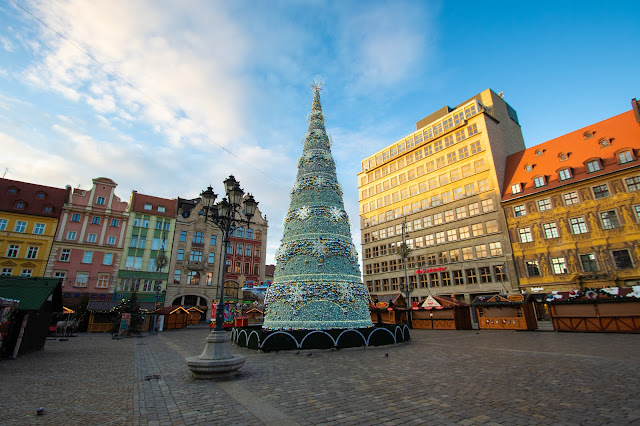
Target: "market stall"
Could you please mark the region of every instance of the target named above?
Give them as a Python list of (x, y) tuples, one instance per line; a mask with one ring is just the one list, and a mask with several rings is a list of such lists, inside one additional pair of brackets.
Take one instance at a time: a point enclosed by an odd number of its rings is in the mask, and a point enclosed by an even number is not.
[(555, 331), (602, 332), (640, 333), (640, 285), (629, 288), (612, 287), (599, 289), (575, 290), (568, 292), (553, 292), (547, 296), (547, 302), (550, 306), (552, 323)]
[(478, 319), (478, 325), (480, 329), (534, 330), (537, 329), (537, 323), (533, 305), (533, 298), (528, 294), (517, 294), (511, 295), (477, 296), (471, 304), (476, 311)]
[(405, 298), (400, 294), (394, 295), (385, 296), (385, 298), (389, 297), (389, 302), (373, 301), (370, 305), (370, 313), (372, 321), (375, 324), (383, 323), (384, 324), (407, 324), (407, 304)]
[(472, 324), (470, 312), (470, 308), (468, 304), (445, 296), (435, 296), (431, 295), (427, 297), (416, 306), (412, 307), (412, 320), (413, 328), (420, 329), (472, 329)]

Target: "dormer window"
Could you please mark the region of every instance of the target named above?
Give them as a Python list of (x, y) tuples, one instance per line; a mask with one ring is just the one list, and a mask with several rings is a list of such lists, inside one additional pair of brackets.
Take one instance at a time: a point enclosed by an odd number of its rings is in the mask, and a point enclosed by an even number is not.
[(542, 150), (536, 150), (535, 153), (536, 156), (540, 156), (544, 154), (545, 150), (544, 149)]
[(522, 192), (522, 187), (520, 183), (516, 183), (511, 186), (511, 192), (512, 194), (516, 194)]
[(611, 141), (608, 139), (601, 139), (599, 142), (600, 146), (604, 148), (605, 147), (607, 147), (611, 145)]
[(165, 206), (158, 206), (158, 212), (165, 212), (166, 210)]
[(15, 204), (15, 208), (18, 209), (24, 209), (25, 207), (25, 203), (22, 201), (16, 201)]
[(558, 155), (558, 159), (559, 157), (560, 161), (564, 161), (568, 160), (568, 154), (563, 152), (559, 154)]
[(53, 207), (51, 206), (45, 206), (43, 210), (45, 214), (46, 213), (52, 213), (53, 209)]
[(43, 192), (39, 192), (36, 194), (36, 198), (40, 200), (43, 200), (45, 197), (45, 193)]
[(144, 210), (152, 210), (152, 204), (150, 203), (145, 203), (144, 206)]
[(632, 151), (628, 150), (626, 150), (617, 154), (619, 162), (619, 164), (624, 164), (630, 162), (632, 162), (634, 159)]
[(96, 204), (99, 205), (105, 205), (106, 200), (105, 197), (97, 197)]
[(583, 134), (584, 139), (588, 139), (593, 137), (594, 136), (594, 132), (588, 131)]
[(525, 165), (525, 171), (527, 172), (531, 172), (533, 170), (533, 166), (529, 164)]
[(591, 160), (586, 163), (586, 167), (587, 167), (589, 173), (600, 171), (602, 168), (599, 160)]
[(537, 188), (541, 187), (546, 185), (546, 180), (544, 176), (539, 176), (534, 178), (534, 186)]
[(10, 187), (8, 188), (8, 192), (10, 195), (14, 195), (17, 194), (17, 190), (18, 191), (16, 187)]
[(567, 168), (565, 169), (563, 169), (558, 172), (560, 181), (566, 180), (571, 178), (571, 169)]

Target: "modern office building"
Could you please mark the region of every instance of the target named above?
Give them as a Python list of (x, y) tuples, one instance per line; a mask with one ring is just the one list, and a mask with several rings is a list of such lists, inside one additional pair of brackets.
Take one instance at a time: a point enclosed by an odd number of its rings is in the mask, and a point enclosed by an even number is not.
[[(169, 258), (173, 244), (176, 220), (177, 200), (147, 195), (132, 191), (128, 209), (130, 219), (126, 232), (125, 246), (118, 273), (118, 284), (114, 292), (114, 300), (126, 299), (135, 291), (139, 300), (145, 302), (156, 302), (159, 306), (163, 306), (170, 259)], [(165, 258), (165, 263), (160, 269), (159, 258)]]
[[(359, 175), (361, 228), (363, 249), (364, 280), (372, 296), (385, 302), (401, 292), (405, 294), (405, 275), (408, 281), (411, 301), (418, 301), (429, 295), (452, 295), (461, 300), (470, 301), (477, 295), (519, 292), (504, 213), (500, 205), (507, 156), (525, 149), (516, 111), (498, 94), (488, 89), (453, 108), (446, 106), (416, 123), (417, 130), (364, 160)], [(410, 250), (404, 263), (398, 249), (404, 240)]]
[(63, 207), (63, 212), (47, 265), (46, 276), (63, 278), (63, 295), (64, 303), (70, 306), (77, 304), (86, 293), (91, 299), (110, 300), (118, 270), (123, 247), (124, 233), (127, 226), (128, 215), (126, 212), (127, 204), (115, 195), (116, 183), (108, 177), (93, 178), (91, 190), (73, 189)]
[(169, 270), (169, 279), (165, 305), (195, 306), (206, 312), (205, 317), (209, 319), (211, 304), (219, 300), (220, 289), (219, 285), (221, 269), (220, 259), (224, 258), (226, 271), (224, 287), (224, 300), (234, 303), (251, 302), (257, 299), (254, 294), (242, 291), (242, 287), (249, 283), (259, 283), (265, 281), (265, 262), (268, 222), (258, 208), (252, 218), (250, 227), (237, 227), (230, 235), (230, 245), (223, 251), (222, 231), (210, 221), (205, 221), (201, 198), (189, 199), (177, 198), (177, 220)]
[(523, 292), (543, 293), (615, 286), (640, 285), (640, 164), (638, 160), (640, 145), (640, 110), (638, 102), (634, 98), (632, 110), (511, 155), (507, 159), (503, 203), (513, 244), (512, 248)]
[(0, 274), (12, 276), (39, 277), (45, 276), (45, 270), (61, 215), (70, 190), (11, 180), (2, 178), (0, 182)]

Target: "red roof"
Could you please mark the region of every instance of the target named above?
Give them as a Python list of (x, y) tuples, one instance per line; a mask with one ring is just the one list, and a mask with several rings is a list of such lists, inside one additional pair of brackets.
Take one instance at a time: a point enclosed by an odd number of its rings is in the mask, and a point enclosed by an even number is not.
[[(505, 182), (503, 190), (503, 201), (509, 200), (574, 183), (620, 170), (637, 167), (640, 162), (637, 157), (640, 146), (640, 125), (632, 110), (567, 134), (508, 156), (505, 173)], [(631, 151), (634, 160), (624, 163), (620, 163), (617, 156), (620, 151)], [(589, 173), (585, 163), (598, 159), (602, 170)], [(559, 171), (569, 168), (572, 177), (563, 181), (559, 181)], [(536, 188), (533, 181), (537, 177), (544, 177), (546, 185)], [(523, 191), (512, 195), (511, 186), (520, 183)]]
[(48, 217), (60, 217), (62, 212), (62, 207), (67, 200), (70, 188), (65, 189), (18, 181), (1, 178), (0, 181), (0, 211), (33, 215)]
[[(167, 199), (159, 197), (142, 194), (134, 191), (132, 197), (131, 211), (165, 217), (176, 217), (177, 211), (177, 199)], [(151, 210), (144, 208), (146, 204), (151, 204)], [(163, 212), (159, 211), (157, 207), (164, 207), (165, 211)]]

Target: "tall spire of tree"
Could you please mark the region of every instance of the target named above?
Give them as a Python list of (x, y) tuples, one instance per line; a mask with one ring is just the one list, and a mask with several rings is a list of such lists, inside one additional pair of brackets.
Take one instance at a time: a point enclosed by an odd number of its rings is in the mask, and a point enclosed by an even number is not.
[(291, 193), (291, 202), (284, 221), (284, 230), (281, 245), (276, 255), (277, 264), (273, 283), (267, 292), (265, 302), (269, 304), (265, 316), (264, 329), (312, 329), (363, 328), (372, 326), (368, 306), (369, 295), (361, 280), (356, 249), (352, 241), (348, 216), (345, 212), (341, 188), (337, 180), (335, 164), (331, 152), (331, 142), (326, 132), (320, 99), (321, 84), (314, 83), (312, 87), (314, 95), (308, 130), (306, 134), (303, 152), (298, 164), (298, 174)]

